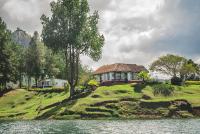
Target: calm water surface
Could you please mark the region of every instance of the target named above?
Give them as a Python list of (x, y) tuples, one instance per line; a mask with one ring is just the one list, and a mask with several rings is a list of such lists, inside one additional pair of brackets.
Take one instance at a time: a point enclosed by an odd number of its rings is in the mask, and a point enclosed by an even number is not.
[(200, 134), (200, 119), (193, 119), (187, 120), (189, 119), (185, 120), (131, 120), (127, 121), (117, 120), (110, 121), (100, 120), (97, 121), (93, 120), (86, 120), (64, 121), (57, 121), (53, 120), (43, 121), (0, 121), (0, 134), (113, 134), (167, 134)]

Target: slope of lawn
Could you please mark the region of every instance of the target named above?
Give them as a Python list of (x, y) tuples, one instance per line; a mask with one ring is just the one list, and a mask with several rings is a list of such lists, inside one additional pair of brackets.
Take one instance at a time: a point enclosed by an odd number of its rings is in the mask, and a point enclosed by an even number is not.
[(69, 96), (65, 93), (59, 93), (61, 94), (55, 93), (47, 94), (43, 94), (35, 92), (31, 92), (24, 89), (17, 89), (6, 94), (2, 97), (0, 99), (0, 116), (1, 118), (6, 117), (16, 118), (25, 119), (32, 119), (36, 116), (38, 115), (39, 109), (48, 105), (50, 105), (56, 102), (61, 101)]
[(151, 86), (146, 86), (148, 87), (144, 88), (142, 92), (146, 95), (151, 97), (151, 99), (146, 101), (152, 102), (167, 101), (169, 101), (181, 99), (187, 100), (192, 106), (200, 106), (200, 85), (190, 85), (188, 86), (175, 86), (175, 90), (173, 95), (171, 96), (163, 97), (165, 96), (154, 96), (153, 94), (153, 90)]
[[(125, 85), (103, 86), (96, 89), (96, 90), (86, 97), (80, 98), (76, 100), (69, 101), (69, 102), (59, 107), (55, 107), (51, 108), (43, 113), (43, 116), (52, 118), (61, 119), (74, 119), (79, 118), (83, 119), (85, 118), (89, 119), (104, 118), (108, 119), (109, 118), (123, 118), (127, 119), (132, 118), (159, 118), (169, 113), (169, 108), (167, 107), (149, 108), (143, 108), (140, 106), (140, 102), (149, 102), (150, 106), (152, 102), (158, 102), (169, 101), (169, 102), (182, 99), (188, 101), (193, 106), (200, 106), (200, 86), (195, 85), (179, 87), (177, 85), (175, 88), (174, 95), (166, 97), (162, 96), (154, 96), (152, 86), (147, 86), (139, 93), (135, 92), (134, 87), (130, 84), (123, 84)], [(192, 116), (187, 110), (185, 111), (178, 110), (178, 112), (182, 112), (183, 116)], [(151, 97), (148, 100), (142, 99), (144, 95)], [(45, 114), (45, 112), (48, 113), (49, 114)], [(53, 114), (50, 113), (53, 112)]]
[[(156, 96), (153, 95), (153, 90), (152, 86), (148, 85), (143, 88), (141, 92), (135, 92), (134, 86), (131, 84), (124, 84), (120, 85), (108, 86), (103, 86), (98, 88), (94, 91), (86, 94), (75, 99), (66, 99), (69, 97), (69, 93), (61, 92), (63, 93), (40, 93), (32, 91), (28, 91), (23, 89), (18, 89), (10, 92), (0, 98), (0, 118), (23, 119), (101, 119), (118, 118), (122, 119), (143, 118), (153, 118), (168, 117), (171, 108), (164, 106), (159, 106), (155, 108), (151, 108), (152, 103), (156, 104), (160, 102), (169, 102), (179, 100), (185, 100), (189, 102), (192, 107), (200, 106), (200, 85), (180, 86), (182, 87), (175, 86), (175, 90), (172, 96), (165, 97), (160, 95)], [(179, 110), (179, 108), (177, 112), (182, 114), (192, 116), (191, 113), (186, 110)], [(146, 105), (150, 107), (142, 107), (141, 103), (149, 103)], [(144, 96), (148, 96), (148, 99), (144, 98)]]

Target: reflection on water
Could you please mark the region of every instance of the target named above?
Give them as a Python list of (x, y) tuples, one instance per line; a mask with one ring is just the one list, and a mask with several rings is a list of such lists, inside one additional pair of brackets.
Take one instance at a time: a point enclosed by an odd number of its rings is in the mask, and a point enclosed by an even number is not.
[(200, 134), (200, 119), (192, 119), (188, 120), (189, 119), (185, 120), (130, 120), (126, 121), (120, 120), (107, 121), (103, 120), (94, 121), (90, 120), (86, 120), (64, 121), (57, 121), (53, 120), (37, 121), (0, 121), (0, 134), (55, 134), (90, 134), (112, 134), (110, 133), (119, 134)]

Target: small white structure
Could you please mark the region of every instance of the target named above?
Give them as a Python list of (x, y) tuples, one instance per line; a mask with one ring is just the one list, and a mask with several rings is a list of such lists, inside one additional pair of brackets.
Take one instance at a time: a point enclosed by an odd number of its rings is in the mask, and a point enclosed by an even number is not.
[(39, 82), (38, 82), (37, 86), (41, 88), (44, 87), (56, 87), (61, 88), (65, 86), (67, 82), (66, 80), (58, 79), (46, 79), (44, 80), (43, 80)]

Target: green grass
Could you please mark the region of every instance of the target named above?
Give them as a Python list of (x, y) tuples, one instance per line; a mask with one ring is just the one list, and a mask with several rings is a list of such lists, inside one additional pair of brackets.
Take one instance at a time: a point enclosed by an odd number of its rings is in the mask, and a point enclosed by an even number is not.
[[(43, 94), (39, 94), (35, 92), (31, 92), (23, 89), (18, 89), (7, 93), (7, 94), (0, 98), (0, 117), (10, 117), (14, 118), (33, 119), (38, 113), (38, 109), (62, 100), (67, 98), (69, 94), (63, 93), (57, 94), (59, 93)], [(14, 116), (17, 115), (19, 116)]]
[(186, 100), (192, 104), (192, 106), (200, 106), (200, 85), (188, 85), (190, 86), (185, 86), (179, 87), (181, 86), (175, 86), (175, 90), (173, 95), (167, 97), (161, 96), (154, 96), (152, 91), (153, 91), (152, 87), (151, 86), (147, 86), (143, 91), (143, 95), (144, 94), (151, 97), (153, 99), (149, 100), (146, 100), (150, 102), (166, 101), (170, 101), (179, 99), (183, 99)]
[(32, 88), (31, 91), (64, 91), (65, 90), (64, 87), (48, 87), (44, 88)]
[[(140, 93), (136, 93), (133, 91), (133, 87), (130, 86), (132, 85), (126, 84), (128, 85), (123, 85), (105, 86), (99, 87), (97, 90), (87, 97), (85, 98), (80, 99), (77, 103), (70, 108), (70, 110), (82, 112), (86, 109), (85, 108), (89, 107), (89, 106), (100, 102), (113, 100), (114, 101), (120, 101), (120, 99), (127, 98), (133, 98), (137, 99), (141, 98), (141, 94)], [(98, 98), (93, 98), (94, 95), (99, 96)]]
[[(200, 106), (200, 85), (191, 85), (179, 87), (180, 86), (175, 86), (175, 90), (173, 95), (165, 97), (160, 95), (154, 96), (152, 86), (148, 85), (143, 88), (141, 92), (135, 92), (134, 88), (132, 84), (123, 84), (125, 85), (103, 86), (98, 88), (87, 96), (74, 100), (67, 101), (66, 103), (58, 103), (68, 98), (70, 93), (60, 92), (62, 93), (40, 93), (33, 91), (29, 91), (22, 89), (18, 89), (10, 92), (0, 98), (0, 118), (25, 119), (33, 119), (37, 117), (45, 118), (66, 119), (89, 118), (87, 117), (96, 118), (108, 118), (112, 117), (128, 118), (146, 117), (159, 111), (161, 113), (164, 115), (170, 111), (167, 109), (162, 107), (157, 110), (145, 109), (140, 107), (139, 104), (141, 101), (150, 102), (173, 101), (173, 100), (182, 99), (186, 100), (191, 103), (192, 106)], [(145, 95), (150, 97), (151, 99), (145, 100), (141, 97)], [(188, 114), (183, 112), (186, 116)], [(59, 105), (52, 105), (57, 104)]]

